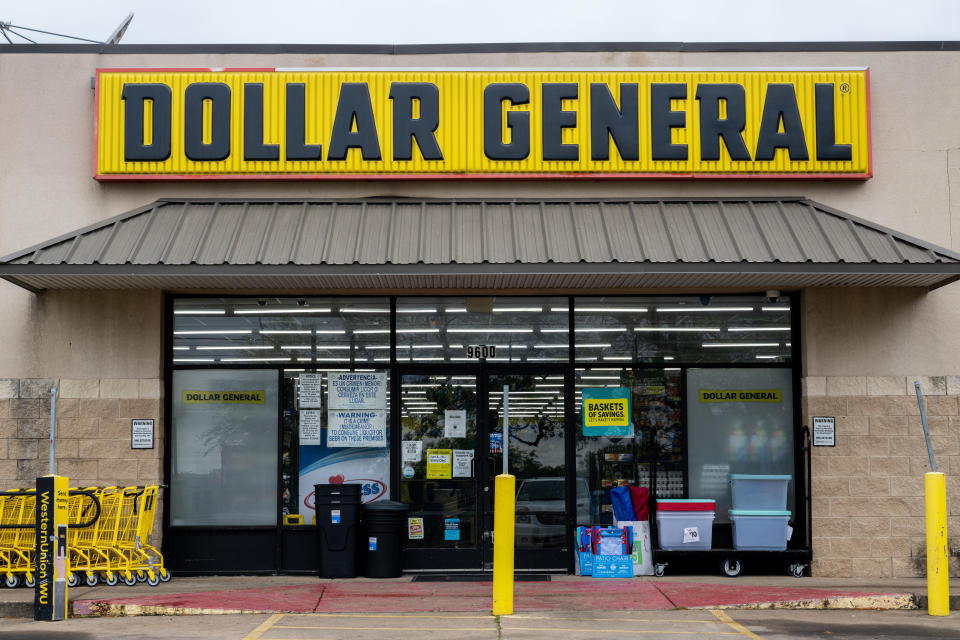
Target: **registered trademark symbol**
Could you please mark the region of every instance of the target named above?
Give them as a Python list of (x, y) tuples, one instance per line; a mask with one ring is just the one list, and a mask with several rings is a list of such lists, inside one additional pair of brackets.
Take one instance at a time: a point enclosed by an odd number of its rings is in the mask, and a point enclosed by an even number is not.
[(842, 83), (839, 88), (840, 88), (841, 93), (845, 93), (843, 94), (849, 93), (850, 89), (850, 85), (847, 83)]

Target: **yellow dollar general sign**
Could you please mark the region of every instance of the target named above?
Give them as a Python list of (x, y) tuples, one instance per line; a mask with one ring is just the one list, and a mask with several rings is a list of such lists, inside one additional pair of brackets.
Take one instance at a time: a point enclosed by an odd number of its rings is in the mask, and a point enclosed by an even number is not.
[(182, 400), (184, 404), (198, 404), (221, 403), (246, 404), (265, 404), (265, 391), (203, 391), (187, 390), (183, 392)]
[(780, 389), (764, 390), (715, 390), (701, 389), (699, 392), (700, 403), (713, 402), (771, 402), (778, 403), (782, 401), (782, 394)]
[(724, 176), (869, 178), (871, 174), (868, 70), (748, 70), (507, 71), (139, 70), (99, 69), (97, 75), (97, 179), (248, 179), (386, 177), (480, 177), (679, 178)]

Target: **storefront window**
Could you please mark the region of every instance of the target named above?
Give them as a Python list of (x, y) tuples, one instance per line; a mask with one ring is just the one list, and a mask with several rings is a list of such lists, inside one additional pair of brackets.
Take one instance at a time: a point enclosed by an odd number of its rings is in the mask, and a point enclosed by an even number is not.
[(243, 297), (239, 298), (183, 298), (174, 300), (173, 364), (212, 366), (258, 363), (271, 363), (295, 367), (315, 363), (363, 363), (390, 362), (390, 305), (389, 298)]
[[(389, 372), (382, 370), (353, 368), (355, 369), (285, 370), (283, 375), (282, 410), (282, 432), (283, 452), (281, 465), (282, 483), (281, 506), (282, 514), (301, 514), (305, 524), (311, 524), (315, 513), (314, 500), (314, 484), (361, 484), (361, 501), (365, 503), (389, 498), (390, 451)], [(338, 379), (335, 385), (354, 384), (368, 396), (358, 402), (365, 407), (361, 410), (343, 410), (330, 395), (330, 379), (343, 373), (361, 374), (364, 378), (355, 381)], [(331, 424), (341, 434), (345, 418), (351, 421), (348, 447), (329, 439)]]
[[(480, 297), (400, 298), (397, 303), (397, 362), (475, 362), (482, 356), (488, 362), (565, 362), (569, 359), (568, 298)], [(480, 355), (474, 350), (481, 347)]]
[[(682, 401), (679, 369), (664, 369), (578, 368), (576, 372), (577, 442), (577, 481), (588, 486), (591, 498), (589, 521), (583, 521), (578, 513), (578, 524), (596, 523), (611, 524), (613, 517), (609, 489), (618, 486), (656, 487), (656, 496), (661, 497), (685, 497), (686, 436), (682, 419)], [(626, 436), (586, 435), (583, 428), (582, 401), (583, 389), (626, 388), (630, 392), (632, 434)]]
[[(690, 495), (716, 500), (717, 522), (728, 522), (727, 511), (731, 505), (729, 474), (794, 475), (793, 405), (791, 373), (789, 369), (733, 368), (691, 369), (687, 371), (687, 412), (689, 427), (690, 467)], [(793, 491), (788, 491), (788, 509), (793, 511)]]
[(763, 363), (791, 361), (791, 312), (789, 300), (774, 302), (759, 296), (651, 296), (647, 297), (596, 297), (575, 299), (575, 356), (578, 362), (638, 362), (668, 364), (672, 362)]
[(174, 372), (172, 396), (171, 487), (170, 523), (175, 526), (202, 525), (231, 526), (276, 524), (277, 451), (278, 372), (274, 370), (183, 370)]

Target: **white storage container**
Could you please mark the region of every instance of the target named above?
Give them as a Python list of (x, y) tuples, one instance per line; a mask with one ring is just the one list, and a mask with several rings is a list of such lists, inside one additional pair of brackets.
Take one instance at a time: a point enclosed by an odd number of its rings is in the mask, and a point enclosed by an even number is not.
[(743, 510), (731, 509), (728, 513), (732, 523), (734, 548), (738, 550), (786, 550), (788, 537), (788, 523), (792, 512), (776, 510)]
[(730, 479), (732, 498), (732, 509), (737, 510), (785, 510), (787, 506), (787, 495), (788, 485), (792, 475), (765, 475), (731, 474)]
[[(712, 548), (712, 529), (715, 512), (712, 500), (658, 500), (657, 521), (659, 547), (665, 550), (707, 550)], [(708, 508), (706, 503), (711, 503)]]

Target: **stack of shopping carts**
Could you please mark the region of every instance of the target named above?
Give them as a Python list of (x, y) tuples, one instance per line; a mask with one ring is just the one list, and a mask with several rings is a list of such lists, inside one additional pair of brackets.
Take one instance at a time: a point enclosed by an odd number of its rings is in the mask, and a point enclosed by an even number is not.
[[(70, 489), (68, 526), (69, 586), (77, 586), (82, 582), (93, 587), (102, 580), (110, 586), (122, 581), (129, 586), (144, 581), (153, 586), (170, 580), (171, 574), (164, 566), (163, 555), (149, 542), (154, 526), (159, 486), (138, 486), (134, 487), (95, 487)], [(0, 493), (0, 574), (9, 588), (22, 584), (33, 587), (35, 579), (35, 490), (22, 489)]]

